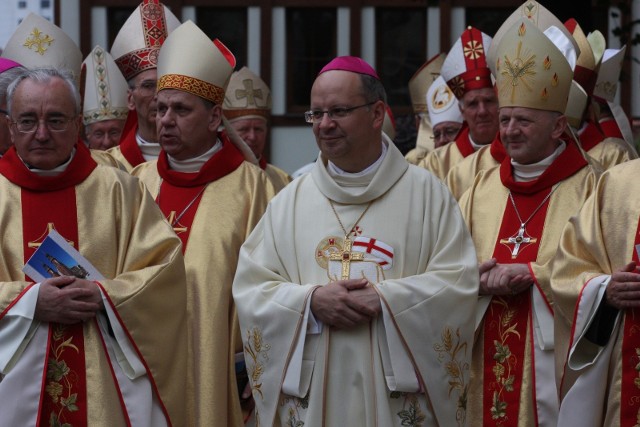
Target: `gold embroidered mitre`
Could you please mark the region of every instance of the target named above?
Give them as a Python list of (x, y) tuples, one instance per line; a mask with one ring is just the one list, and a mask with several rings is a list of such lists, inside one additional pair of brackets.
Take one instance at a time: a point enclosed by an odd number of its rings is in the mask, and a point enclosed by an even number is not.
[(487, 61), (486, 53), (492, 42), (492, 38), (486, 34), (473, 27), (467, 27), (452, 47), (443, 63), (440, 73), (458, 99), (462, 98), (464, 94), (469, 91), (484, 88), (493, 88), (493, 82), (491, 74)]
[(408, 86), (414, 113), (416, 114), (428, 112), (425, 100), (426, 94), (428, 89), (435, 79), (440, 76), (440, 70), (446, 57), (446, 53), (440, 53), (427, 61), (416, 71), (409, 81)]
[(232, 74), (225, 95), (223, 107), (223, 113), (230, 123), (240, 119), (260, 119), (269, 120), (272, 103), (270, 90), (266, 83), (257, 75), (245, 66)]
[(156, 68), (159, 49), (170, 33), (180, 25), (179, 21), (169, 9), (157, 0), (144, 0), (127, 19), (114, 40), (110, 53), (127, 81), (143, 71)]
[(442, 77), (440, 75), (430, 86), (426, 95), (426, 101), (431, 123), (434, 127), (443, 122), (455, 122), (462, 123), (463, 119), (459, 107), (457, 99)]
[(171, 33), (160, 50), (157, 69), (158, 75), (158, 91), (165, 89), (175, 89), (191, 93), (217, 104), (222, 104), (228, 82), (235, 66), (235, 58), (225, 45), (218, 40), (211, 41), (208, 36), (191, 21), (187, 21)]
[(83, 102), (83, 121), (85, 125), (105, 120), (120, 119), (125, 120), (129, 111), (127, 100), (127, 82), (109, 53), (100, 46), (96, 46), (82, 64), (81, 83)]
[(593, 93), (594, 97), (598, 98), (604, 102), (614, 102), (618, 86), (618, 82), (623, 64), (626, 46), (619, 49), (606, 49), (603, 55), (602, 61), (600, 65), (596, 82)]
[[(564, 113), (573, 75), (572, 68), (565, 55), (575, 58), (575, 51), (563, 52), (551, 41), (549, 37), (528, 20), (520, 19), (506, 32), (496, 49), (496, 59), (494, 64), (496, 83), (498, 90), (499, 107), (523, 107)], [(551, 27), (546, 31), (556, 38), (559, 36), (565, 39), (564, 47), (572, 45), (556, 27)]]
[(19, 25), (7, 43), (1, 56), (13, 60), (28, 68), (49, 67), (68, 70), (72, 73), (77, 82), (79, 82), (81, 66), (83, 57), (79, 48), (76, 44), (63, 30), (44, 18), (31, 12)]

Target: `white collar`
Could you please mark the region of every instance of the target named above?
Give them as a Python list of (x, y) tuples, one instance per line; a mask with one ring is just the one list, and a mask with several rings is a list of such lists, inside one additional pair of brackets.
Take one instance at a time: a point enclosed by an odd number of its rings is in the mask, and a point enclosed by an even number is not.
[(160, 144), (155, 142), (151, 142), (144, 139), (140, 136), (139, 132), (136, 132), (136, 141), (138, 146), (145, 161), (155, 160), (159, 155), (161, 148)]
[(520, 164), (512, 159), (511, 162), (513, 169), (514, 178), (516, 182), (523, 182), (532, 181), (538, 178), (567, 147), (563, 140), (560, 144), (550, 156), (536, 163), (530, 164)]
[(362, 171), (354, 173), (350, 173), (343, 170), (338, 167), (330, 161), (328, 161), (327, 169), (330, 176), (334, 177), (338, 176), (361, 177), (370, 174), (375, 173), (384, 159), (387, 153), (388, 149), (385, 143), (381, 141), (382, 147), (382, 151), (380, 157), (373, 163)]
[(179, 160), (168, 156), (169, 165), (171, 169), (180, 172), (192, 173), (199, 172), (202, 167), (207, 161), (213, 157), (213, 155), (222, 149), (222, 144), (219, 138), (212, 147), (204, 153), (197, 157), (184, 160)]
[(66, 170), (75, 155), (76, 151), (75, 146), (72, 151), (68, 160), (62, 164), (52, 169), (48, 170), (39, 169), (31, 167), (25, 162), (21, 159), (22, 161), (29, 170), (35, 174), (42, 177), (47, 177), (56, 176), (60, 174)]

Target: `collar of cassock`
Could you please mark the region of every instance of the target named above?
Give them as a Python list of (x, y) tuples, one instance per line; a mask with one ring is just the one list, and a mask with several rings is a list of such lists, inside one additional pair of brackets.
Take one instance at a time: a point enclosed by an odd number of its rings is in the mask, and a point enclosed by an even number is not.
[(97, 166), (96, 162), (92, 158), (89, 150), (82, 142), (75, 145), (76, 152), (66, 169), (56, 176), (40, 176), (30, 170), (18, 156), (14, 146), (11, 147), (0, 160), (0, 173), (13, 183), (29, 190), (40, 192), (61, 190), (78, 184), (85, 180)]
[(244, 160), (242, 153), (233, 145), (224, 132), (220, 132), (218, 137), (222, 143), (221, 149), (210, 158), (197, 173), (187, 172), (179, 172), (170, 168), (167, 152), (161, 151), (159, 158), (158, 156), (157, 166), (158, 172), (161, 178), (171, 184), (180, 187), (193, 187), (203, 185), (223, 177), (229, 174), (238, 168)]
[(567, 144), (566, 148), (540, 176), (539, 178), (531, 181), (523, 182), (516, 182), (513, 173), (513, 168), (510, 157), (507, 155), (500, 165), (500, 175), (503, 185), (514, 193), (529, 194), (534, 194), (538, 192), (551, 187), (557, 183), (573, 175), (588, 164), (579, 149), (576, 142), (572, 139), (565, 135), (561, 139)]

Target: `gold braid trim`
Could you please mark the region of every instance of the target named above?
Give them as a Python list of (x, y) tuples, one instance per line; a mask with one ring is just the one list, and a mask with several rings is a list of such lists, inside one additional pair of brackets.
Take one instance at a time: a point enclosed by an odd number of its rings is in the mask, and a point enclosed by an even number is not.
[(217, 105), (221, 104), (224, 98), (225, 90), (210, 83), (193, 77), (175, 74), (169, 74), (163, 76), (158, 79), (157, 90), (159, 91), (163, 89), (176, 89), (191, 93), (212, 102)]

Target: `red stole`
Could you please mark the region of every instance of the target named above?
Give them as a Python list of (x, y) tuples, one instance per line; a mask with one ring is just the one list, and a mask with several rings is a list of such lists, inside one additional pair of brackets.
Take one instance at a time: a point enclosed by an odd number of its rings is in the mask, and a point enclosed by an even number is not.
[(580, 142), (583, 150), (587, 152), (593, 148), (598, 144), (605, 138), (596, 125), (592, 121), (588, 121), (586, 126), (579, 136)]
[(261, 156), (258, 161), (259, 163), (259, 167), (263, 170), (265, 170), (267, 166), (267, 162), (264, 156)]
[(501, 140), (499, 133), (496, 138), (492, 142), (490, 146), (490, 153), (495, 160), (496, 160), (500, 165), (507, 156), (507, 153)]
[(471, 144), (469, 137), (469, 129), (467, 124), (465, 123), (463, 127), (456, 138), (455, 143), (463, 157), (467, 157), (475, 152), (474, 148)]
[[(503, 425), (510, 420), (518, 420), (524, 363), (527, 356), (525, 350), (528, 324), (531, 316), (531, 292), (523, 292), (517, 295), (494, 296), (485, 316), (483, 325), (484, 333), (483, 425)], [(555, 185), (572, 175), (585, 166), (586, 162), (574, 142), (569, 141), (566, 148), (538, 179), (530, 182), (516, 182), (513, 177), (510, 157), (506, 156), (500, 166), (501, 183), (510, 190), (521, 219), (526, 222), (524, 232), (520, 232), (521, 222), (511, 200), (507, 200), (493, 255), (499, 263), (527, 263), (536, 261), (546, 217), (549, 200), (545, 200)]]
[(181, 240), (183, 253), (185, 252), (192, 224), (204, 191), (208, 183), (212, 182), (229, 174), (238, 168), (244, 160), (243, 155), (230, 141), (225, 133), (219, 133), (219, 138), (222, 142), (222, 149), (212, 156), (197, 173), (189, 173), (179, 172), (170, 169), (167, 154), (162, 150), (157, 163), (158, 172), (162, 180), (156, 201), (178, 236)]
[[(629, 309), (624, 311), (624, 330), (622, 348), (622, 373), (620, 407), (620, 423), (621, 427), (632, 427), (637, 425), (637, 420), (640, 413), (640, 390), (637, 385), (640, 380), (640, 374), (636, 368), (640, 362), (640, 309)], [(638, 265), (640, 265), (640, 255), (637, 248), (640, 243), (640, 219), (639, 221), (635, 236), (632, 260)]]
[(145, 160), (139, 147), (136, 138), (136, 134), (138, 126), (138, 120), (136, 111), (129, 111), (123, 130), (119, 145), (122, 154), (131, 165), (133, 167), (145, 162)]
[(599, 122), (599, 126), (602, 133), (605, 137), (611, 137), (615, 138), (624, 139), (621, 131), (615, 119), (613, 118), (609, 118), (603, 120)]
[[(75, 186), (85, 180), (96, 166), (90, 155), (89, 150), (82, 144), (76, 144), (76, 155), (63, 173), (55, 177), (40, 177), (30, 172), (18, 157), (14, 147), (10, 148), (0, 161), (0, 172), (13, 183), (21, 187), (23, 247), (24, 262), (28, 260), (53, 227), (73, 245), (78, 248), (78, 235)], [(47, 355), (43, 368), (42, 389), (40, 397), (40, 412), (38, 416), (38, 426), (60, 425), (87, 425), (86, 372), (84, 354), (83, 323), (67, 325), (50, 323)]]

